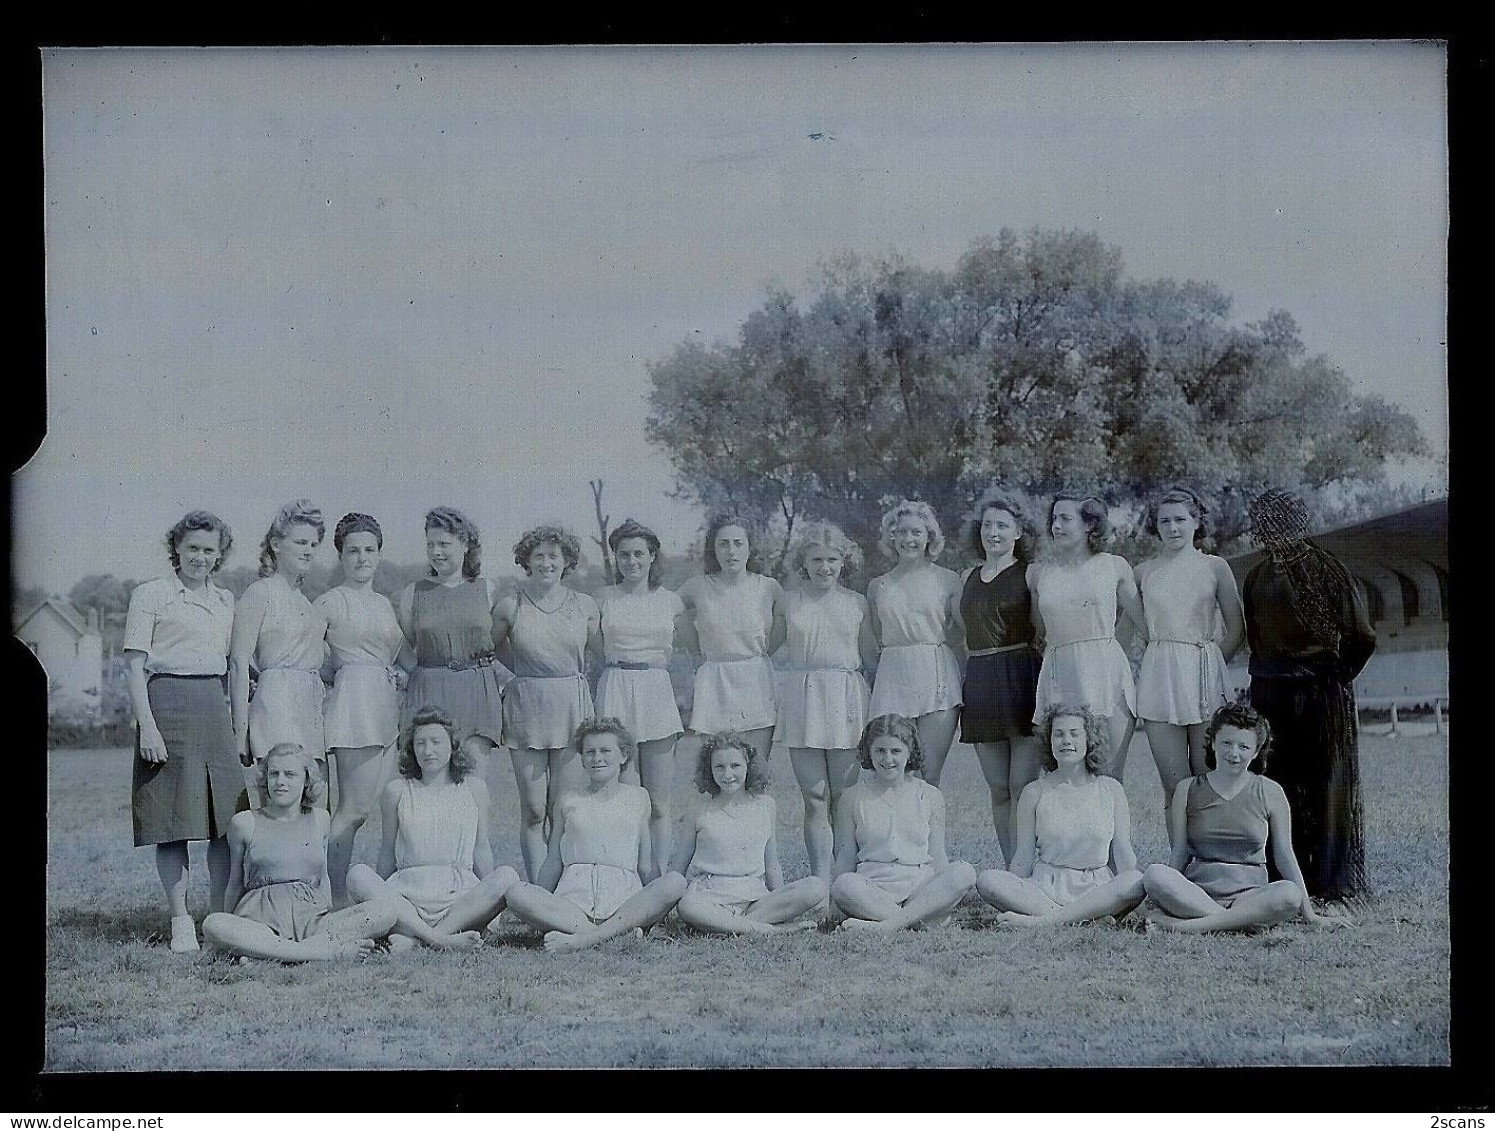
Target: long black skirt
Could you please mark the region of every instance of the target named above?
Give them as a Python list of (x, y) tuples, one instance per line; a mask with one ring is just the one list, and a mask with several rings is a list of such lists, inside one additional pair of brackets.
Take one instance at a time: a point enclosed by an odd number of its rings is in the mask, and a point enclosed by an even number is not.
[(167, 749), (167, 762), (150, 764), (139, 758), (139, 734), (137, 728), (132, 787), (133, 840), (137, 846), (187, 840), (207, 840), (224, 836), (245, 791), (243, 773), (238, 758), (225, 685), (222, 677), (183, 677), (157, 674), (149, 679), (147, 691), (152, 713)]
[(1353, 688), (1330, 675), (1283, 677), (1251, 677), (1250, 702), (1271, 723), (1272, 743), (1265, 772), (1282, 786), (1290, 805), (1294, 850), (1310, 895), (1328, 900), (1352, 897), (1365, 888), (1364, 839), (1358, 753), (1358, 724)]

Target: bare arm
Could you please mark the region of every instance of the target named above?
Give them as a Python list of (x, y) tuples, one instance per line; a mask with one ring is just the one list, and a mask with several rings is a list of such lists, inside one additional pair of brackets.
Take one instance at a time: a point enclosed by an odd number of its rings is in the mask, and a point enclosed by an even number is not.
[(1024, 878), (1031, 877), (1036, 855), (1036, 808), (1041, 786), (1035, 781), (1026, 786), (1020, 796), (1017, 808), (1013, 818), (1013, 856), (1008, 869), (1013, 875)]
[(785, 593), (777, 581), (770, 577), (769, 582), (772, 594), (772, 618), (767, 640), (766, 655), (772, 656), (783, 644), (787, 636), (787, 626), (785, 604)]
[(1030, 564), (1026, 569), (1025, 576), (1030, 595), (1030, 611), (1034, 634), (1032, 643), (1035, 650), (1042, 652), (1046, 639), (1046, 629), (1041, 614), (1037, 581), (1039, 572), (1037, 564)]
[(463, 780), (468, 782), (472, 790), (478, 807), (478, 820), (473, 855), (473, 872), (481, 880), (494, 871), (494, 860), (489, 835), (490, 796), (486, 782), (473, 773)]
[(585, 667), (588, 657), (596, 664), (603, 663), (604, 645), (602, 636), (600, 607), (594, 598), (585, 594), (580, 594), (587, 612), (586, 638), (583, 662)]
[(263, 589), (251, 586), (237, 604), (232, 629), (229, 660), (229, 677), (232, 718), (240, 760), (247, 766), (251, 764), (248, 731), (250, 669), (259, 634), (266, 612), (266, 600)]
[(638, 786), (641, 795), (637, 821), (637, 842), (638, 846), (636, 867), (642, 882), (646, 885), (661, 876), (653, 860), (652, 837), (649, 826), (650, 804), (647, 793)]
[(315, 828), (320, 847), (318, 858), (318, 874), (311, 886), (316, 889), (324, 889), (327, 882), (327, 852), (331, 819), (328, 809), (315, 808), (311, 815), (315, 823)]
[(1132, 626), (1134, 632), (1141, 643), (1147, 643), (1148, 637), (1142, 604), (1137, 584), (1132, 570), (1123, 559), (1117, 556), (1117, 598), (1120, 609)]
[(243, 877), (243, 861), (246, 837), (254, 819), (251, 812), (243, 812), (235, 815), (231, 821), (227, 836), (230, 858), (230, 869), (224, 896), (224, 910), (232, 914), (244, 894)]
[(1111, 859), (1114, 871), (1118, 874), (1137, 870), (1137, 859), (1131, 839), (1131, 820), (1128, 802), (1121, 783), (1109, 777), (1104, 777), (1112, 801), (1114, 832), (1111, 850)]
[(560, 845), (565, 826), (566, 816), (569, 806), (557, 805), (550, 836), (548, 840), (546, 858), (536, 878), (536, 885), (553, 892), (559, 881), (563, 870)]
[(936, 787), (930, 787), (931, 793), (929, 840), (929, 848), (932, 863), (937, 867), (944, 867), (949, 863), (945, 838), (945, 805), (943, 797)]
[(1187, 836), (1187, 799), (1193, 782), (1193, 778), (1185, 778), (1176, 786), (1168, 811), (1168, 822), (1171, 848), (1169, 864), (1177, 871), (1182, 872), (1191, 860), (1192, 855)]
[(883, 576), (878, 576), (869, 582), (866, 597), (868, 608), (868, 619), (876, 654), (880, 654), (883, 636), (881, 623), (877, 611), (876, 596), (884, 582)]
[(854, 785), (842, 795), (841, 803), (836, 807), (834, 815), (834, 837), (835, 851), (833, 863), (833, 876), (856, 871), (857, 860), (854, 813), (856, 792), (859, 787)]
[(671, 870), (684, 876), (687, 872), (695, 851), (698, 829), (697, 820), (693, 817), (688, 820), (682, 837), (675, 847), (675, 853), (670, 865)]
[(517, 596), (505, 596), (498, 599), (492, 609), (492, 642), (495, 648), (509, 638), (517, 612), (518, 602)]
[(1224, 627), (1224, 636), (1220, 646), (1224, 658), (1228, 663), (1240, 649), (1244, 642), (1244, 615), (1241, 597), (1232, 571), (1227, 563), (1219, 557), (1212, 557), (1212, 565), (1216, 580), (1216, 597)]
[(1280, 876), (1295, 883), (1303, 894), (1299, 912), (1303, 918), (1310, 921), (1318, 921), (1322, 918), (1314, 911), (1301, 870), (1292, 846), (1290, 806), (1281, 787), (1269, 779), (1265, 779), (1267, 786), (1267, 802), (1269, 829), (1268, 840), (1273, 862)]
[(865, 597), (855, 593), (862, 615), (858, 631), (858, 649), (863, 669), (870, 672), (875, 668), (878, 657), (877, 641), (873, 629), (870, 607)]
[(396, 854), (395, 850), (398, 827), (398, 802), (404, 779), (402, 777), (387, 783), (381, 796), (381, 841), (376, 870), (381, 878), (388, 879), (396, 871)]
[(770, 891), (778, 890), (784, 883), (782, 870), (777, 849), (776, 832), (776, 806), (772, 798), (765, 795), (769, 808), (769, 835), (764, 849), (765, 883)]
[(147, 690), (147, 677), (145, 672), (146, 652), (131, 650), (126, 653), (127, 669), (127, 688), (132, 710), (140, 729), (140, 756), (145, 762), (158, 763), (167, 761), (168, 753), (150, 708)]
[(415, 636), (413, 621), (413, 599), (416, 586), (412, 582), (401, 590), (396, 605), (396, 618), (408, 643), (413, 641)]

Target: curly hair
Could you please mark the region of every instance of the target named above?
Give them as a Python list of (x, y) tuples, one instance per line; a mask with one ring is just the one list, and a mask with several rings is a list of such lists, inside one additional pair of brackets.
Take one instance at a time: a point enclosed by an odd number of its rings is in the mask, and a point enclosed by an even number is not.
[(740, 514), (726, 513), (718, 513), (709, 520), (706, 533), (703, 555), (703, 570), (707, 575), (721, 572), (721, 566), (716, 551), (715, 545), (719, 532), (725, 527), (734, 525), (742, 528), (749, 542), (749, 556), (746, 569), (759, 573), (758, 534), (753, 524)]
[(1202, 497), (1189, 488), (1181, 485), (1173, 485), (1161, 495), (1148, 503), (1144, 517), (1144, 527), (1147, 533), (1155, 537), (1160, 536), (1157, 524), (1158, 513), (1163, 505), (1180, 504), (1186, 506), (1197, 523), (1193, 538), (1194, 545), (1199, 546), (1207, 542), (1213, 534), (1213, 522), (1210, 516), (1210, 509)]
[(166, 532), (165, 539), (172, 570), (179, 570), (181, 566), (179, 547), (188, 534), (193, 531), (215, 531), (219, 534), (220, 548), (218, 559), (209, 574), (219, 571), (224, 563), (233, 544), (233, 534), (228, 524), (210, 512), (203, 510), (193, 510), (186, 514)]
[(1093, 552), (1098, 552), (1111, 540), (1112, 528), (1105, 502), (1098, 496), (1075, 492), (1061, 492), (1055, 495), (1048, 508), (1048, 527), (1052, 531), (1056, 506), (1059, 502), (1066, 501), (1078, 504), (1079, 513), (1086, 530), (1088, 547)]
[(415, 733), (421, 726), (438, 725), (446, 729), (451, 747), (449, 774), (452, 781), (461, 782), (470, 773), (476, 772), (477, 768), (475, 761), (458, 737), (456, 729), (450, 715), (442, 708), (428, 704), (416, 710), (410, 722), (402, 731), (399, 737), (399, 753), (398, 768), (401, 775), (418, 780), (422, 778), (422, 771), (414, 753), (413, 744)]
[(1011, 515), (1018, 528), (1018, 535), (1013, 548), (1015, 558), (1020, 561), (1028, 561), (1031, 557), (1030, 549), (1035, 539), (1031, 516), (1020, 497), (1013, 491), (999, 484), (993, 484), (977, 501), (967, 516), (967, 545), (978, 558), (984, 560), (986, 556), (986, 550), (981, 533), (985, 513), (989, 510), (1004, 511)]
[(308, 813), (324, 804), (327, 796), (327, 787), (321, 776), (321, 769), (316, 760), (298, 743), (285, 742), (274, 745), (254, 766), (253, 776), (263, 807), (269, 803), (268, 780), (268, 764), (274, 758), (293, 758), (301, 764), (305, 775), (305, 780), (300, 801), (300, 812)]
[(1092, 775), (1100, 774), (1109, 764), (1109, 740), (1104, 718), (1096, 714), (1087, 706), (1073, 706), (1062, 703), (1054, 703), (1045, 710), (1035, 725), (1035, 733), (1040, 743), (1040, 765), (1045, 772), (1055, 772), (1059, 767), (1052, 751), (1052, 729), (1054, 721), (1060, 717), (1075, 717), (1083, 720), (1087, 746), (1084, 762), (1086, 770)]
[(868, 769), (874, 768), (871, 758), (871, 744), (878, 737), (892, 737), (902, 742), (909, 749), (909, 758), (905, 768), (905, 773), (923, 770), (924, 758), (914, 721), (904, 716), (890, 713), (877, 716), (868, 722), (858, 743), (859, 762), (862, 767)]
[(302, 524), (310, 526), (315, 530), (318, 545), (325, 535), (325, 524), (322, 513), (311, 501), (305, 498), (300, 498), (284, 505), (279, 509), (261, 543), (259, 571), (259, 577), (268, 577), (276, 572), (277, 563), (272, 541), (285, 537), (293, 526)]
[(1254, 732), (1257, 740), (1257, 754), (1247, 768), (1255, 773), (1264, 773), (1272, 743), (1271, 727), (1267, 718), (1248, 704), (1241, 702), (1225, 704), (1215, 712), (1207, 727), (1204, 739), (1205, 761), (1207, 769), (1214, 770), (1217, 766), (1214, 744), (1215, 736), (1225, 726)]
[(734, 730), (704, 736), (698, 756), (695, 779), (699, 792), (712, 796), (719, 794), (720, 786), (716, 783), (712, 770), (712, 756), (719, 750), (734, 748), (743, 751), (747, 764), (743, 791), (753, 794), (765, 794), (771, 783), (771, 775), (764, 759), (744, 736)]
[(372, 533), (376, 538), (378, 548), (382, 550), (383, 542), (382, 527), (372, 516), (355, 512), (350, 512), (342, 517), (335, 526), (333, 539), (336, 552), (341, 554), (345, 539), (354, 533)]
[(562, 578), (574, 571), (580, 563), (581, 553), (580, 540), (574, 535), (560, 526), (543, 525), (527, 530), (513, 547), (514, 562), (528, 574), (530, 570), (529, 561), (535, 549), (546, 543), (554, 543), (560, 548), (564, 561)]
[(818, 521), (806, 526), (786, 554), (785, 566), (788, 571), (807, 577), (805, 558), (811, 549), (821, 546), (828, 547), (840, 553), (843, 559), (843, 577), (860, 569), (863, 563), (863, 557), (860, 547), (845, 534), (839, 526), (827, 521)]
[[(479, 576), (481, 567), (481, 546), (478, 528), (463, 513), (452, 507), (437, 506), (426, 513), (423, 529), (428, 532), (434, 529), (447, 532), (463, 542), (465, 549), (461, 570), (463, 576), (469, 580), (474, 580)], [(436, 575), (433, 568), (431, 575)]]
[(618, 568), (616, 559), (621, 543), (628, 539), (642, 539), (653, 557), (648, 571), (647, 584), (648, 589), (653, 590), (658, 588), (662, 582), (663, 564), (661, 557), (661, 542), (653, 531), (629, 517), (609, 534), (607, 541), (613, 555), (613, 576), (611, 580), (614, 585), (623, 581), (622, 571)]
[(883, 515), (880, 523), (879, 548), (884, 557), (894, 561), (899, 558), (893, 539), (893, 532), (900, 518), (909, 517), (917, 519), (925, 528), (928, 538), (925, 554), (931, 560), (938, 558), (943, 550), (945, 543), (935, 512), (928, 502), (904, 499)]
[(582, 751), (584, 740), (590, 736), (605, 734), (614, 735), (624, 756), (625, 764), (635, 759), (637, 752), (637, 743), (621, 720), (613, 716), (602, 716), (585, 719), (577, 725), (572, 738), (572, 749), (579, 755)]

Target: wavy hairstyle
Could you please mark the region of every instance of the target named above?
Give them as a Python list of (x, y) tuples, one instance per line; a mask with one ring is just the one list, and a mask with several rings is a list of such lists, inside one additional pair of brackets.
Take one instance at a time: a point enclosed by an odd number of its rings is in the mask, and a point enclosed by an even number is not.
[(634, 760), (637, 754), (637, 744), (627, 727), (615, 716), (602, 716), (585, 719), (577, 725), (572, 738), (571, 748), (577, 753), (581, 753), (584, 741), (587, 737), (603, 734), (610, 734), (614, 735), (624, 756), (624, 764)]
[(895, 562), (899, 557), (893, 540), (893, 532), (900, 518), (909, 517), (917, 519), (925, 528), (928, 538), (925, 555), (929, 560), (938, 559), (945, 545), (945, 540), (933, 508), (925, 501), (904, 499), (884, 514), (880, 522), (878, 546), (883, 556)]
[(986, 549), (981, 536), (981, 527), (987, 510), (1005, 511), (1013, 518), (1018, 528), (1018, 539), (1014, 545), (1014, 556), (1019, 561), (1031, 560), (1031, 548), (1035, 540), (1035, 533), (1028, 509), (1016, 492), (1000, 484), (993, 484), (977, 501), (967, 516), (966, 542), (969, 548), (981, 560), (986, 559)]
[(524, 532), (513, 548), (514, 562), (528, 574), (530, 570), (529, 561), (535, 549), (546, 543), (554, 543), (560, 548), (564, 561), (562, 579), (574, 571), (580, 563), (581, 553), (580, 541), (575, 535), (561, 527), (552, 525), (541, 525)]
[(268, 764), (273, 759), (293, 759), (302, 765), (305, 777), (300, 804), (300, 811), (305, 814), (323, 805), (327, 796), (327, 787), (321, 776), (321, 770), (316, 760), (298, 743), (285, 742), (274, 745), (263, 758), (256, 762), (253, 771), (254, 780), (263, 806), (269, 804), (268, 783)]
[(382, 527), (372, 516), (355, 512), (350, 512), (342, 517), (335, 526), (333, 539), (336, 552), (341, 555), (345, 539), (353, 534), (360, 533), (370, 533), (375, 536), (378, 548), (382, 550), (383, 542)]
[(268, 577), (276, 572), (277, 564), (273, 541), (285, 537), (293, 526), (300, 524), (309, 525), (316, 531), (318, 545), (325, 535), (325, 522), (321, 511), (309, 499), (299, 498), (280, 507), (261, 543), (259, 577)]
[(653, 556), (648, 572), (647, 585), (648, 590), (658, 589), (662, 581), (663, 564), (661, 560), (661, 542), (653, 531), (629, 517), (609, 534), (607, 541), (613, 555), (611, 584), (620, 584), (624, 578), (617, 564), (617, 555), (622, 541), (629, 539), (642, 539)]
[(1248, 704), (1240, 701), (1221, 706), (1213, 715), (1207, 727), (1204, 739), (1205, 761), (1207, 769), (1214, 770), (1218, 766), (1213, 743), (1221, 728), (1228, 726), (1241, 730), (1254, 731), (1257, 742), (1257, 754), (1247, 768), (1255, 773), (1264, 773), (1272, 743), (1271, 727), (1267, 718)]
[(818, 521), (807, 525), (790, 548), (785, 559), (786, 570), (808, 578), (804, 559), (811, 549), (822, 546), (828, 547), (840, 553), (843, 559), (842, 578), (862, 567), (863, 557), (860, 547), (846, 535), (839, 526), (828, 521)]
[(871, 745), (876, 738), (885, 736), (895, 738), (902, 742), (909, 749), (909, 758), (905, 768), (905, 773), (923, 770), (924, 758), (914, 721), (904, 716), (890, 713), (877, 716), (867, 723), (858, 744), (859, 762), (862, 768), (872, 769)]
[(203, 510), (192, 510), (183, 516), (164, 535), (172, 570), (179, 570), (181, 565), (179, 549), (182, 542), (191, 531), (215, 531), (219, 534), (220, 546), (219, 557), (209, 574), (219, 571), (224, 563), (233, 544), (233, 534), (228, 524), (210, 512)]
[(764, 794), (771, 784), (771, 774), (763, 758), (746, 738), (736, 731), (705, 735), (699, 751), (695, 776), (696, 785), (700, 792), (712, 796), (719, 794), (721, 788), (715, 781), (711, 765), (713, 753), (723, 749), (734, 748), (743, 751), (747, 764), (743, 791), (753, 794)]
[(1048, 508), (1048, 528), (1052, 531), (1055, 509), (1059, 502), (1064, 501), (1076, 503), (1086, 531), (1088, 545), (1091, 552), (1100, 552), (1110, 540), (1112, 532), (1107, 506), (1103, 500), (1097, 496), (1076, 491), (1062, 491), (1054, 496)]
[[(455, 507), (437, 506), (426, 513), (424, 524), (424, 531), (436, 530), (448, 532), (464, 543), (465, 548), (461, 571), (465, 578), (472, 581), (479, 576), (481, 567), (481, 545), (477, 526)], [(435, 576), (434, 568), (430, 575)]]
[(1202, 497), (1191, 489), (1181, 485), (1172, 485), (1163, 494), (1148, 502), (1144, 517), (1144, 527), (1147, 533), (1155, 537), (1159, 536), (1157, 522), (1158, 514), (1162, 506), (1170, 504), (1180, 504), (1186, 506), (1197, 523), (1192, 542), (1198, 547), (1208, 542), (1213, 534), (1213, 521), (1210, 515), (1210, 508)]
[(416, 710), (410, 722), (402, 731), (399, 737), (399, 753), (398, 768), (401, 775), (418, 780), (422, 777), (421, 768), (414, 754), (413, 743), (415, 733), (421, 726), (436, 725), (442, 726), (447, 732), (451, 746), (449, 773), (452, 781), (461, 782), (468, 774), (476, 772), (477, 766), (475, 761), (459, 738), (451, 717), (442, 707), (427, 705)]
[(711, 517), (707, 528), (703, 553), (703, 570), (707, 575), (721, 572), (721, 565), (716, 553), (715, 542), (720, 531), (727, 526), (736, 525), (743, 529), (749, 542), (749, 556), (746, 568), (753, 572), (761, 572), (761, 565), (758, 553), (758, 532), (753, 524), (743, 515), (735, 513), (718, 513)]
[(1108, 735), (1104, 719), (1085, 705), (1073, 706), (1061, 702), (1049, 705), (1035, 725), (1035, 734), (1040, 740), (1040, 767), (1047, 772), (1055, 772), (1059, 767), (1052, 751), (1052, 729), (1054, 721), (1060, 717), (1077, 717), (1083, 721), (1087, 746), (1084, 762), (1086, 770), (1092, 775), (1099, 775), (1110, 764)]

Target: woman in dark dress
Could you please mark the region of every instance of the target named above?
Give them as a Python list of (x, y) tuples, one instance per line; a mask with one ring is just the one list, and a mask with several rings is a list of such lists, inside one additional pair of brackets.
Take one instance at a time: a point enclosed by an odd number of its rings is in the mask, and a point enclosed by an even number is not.
[(1361, 893), (1366, 882), (1357, 742), (1357, 719), (1353, 682), (1375, 649), (1375, 638), (1361, 594), (1343, 564), (1307, 538), (1308, 514), (1302, 499), (1287, 491), (1269, 489), (1251, 503), (1252, 536), (1266, 550), (1266, 558), (1251, 570), (1242, 586), (1246, 629), (1250, 653), (1250, 703), (1268, 719), (1274, 739), (1273, 777), (1282, 786), (1291, 807), (1293, 846), (1309, 895), (1325, 901), (1341, 901)]
[(1039, 746), (1032, 733), (1040, 659), (1033, 647), (1032, 601), (1025, 574), (1034, 531), (1020, 500), (1011, 492), (995, 486), (976, 504), (969, 523), (968, 542), (984, 562), (967, 570), (962, 580), (959, 608), (968, 657), (964, 675), (961, 740), (974, 746), (990, 792), (992, 819), (1005, 862), (1012, 859), (1012, 815), (1014, 802), (1039, 773)]

